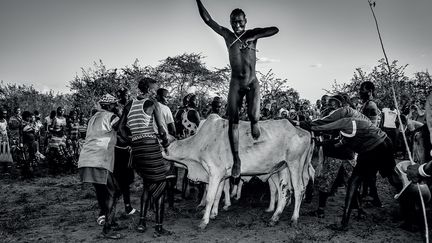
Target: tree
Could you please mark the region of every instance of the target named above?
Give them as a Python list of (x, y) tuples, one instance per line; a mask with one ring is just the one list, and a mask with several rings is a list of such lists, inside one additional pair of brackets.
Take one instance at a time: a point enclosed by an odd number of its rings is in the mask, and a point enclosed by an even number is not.
[(397, 59), (391, 63), (391, 77), (389, 81), (389, 71), (384, 59), (378, 60), (378, 65), (372, 68), (372, 70), (369, 74), (360, 68), (356, 68), (353, 77), (349, 83), (340, 84), (335, 81), (331, 88), (328, 92), (333, 94), (342, 92), (346, 93), (352, 97), (357, 96), (361, 83), (365, 81), (370, 81), (375, 84), (375, 99), (378, 106), (382, 108), (389, 106), (390, 103), (393, 103), (393, 97), (391, 89), (391, 85), (394, 85), (397, 100), (399, 108), (404, 107), (407, 103), (411, 102), (413, 98), (418, 99), (421, 101), (425, 101), (427, 96), (432, 88), (431, 76), (428, 71), (416, 73), (412, 79), (405, 75), (405, 71), (408, 65), (399, 65)]
[(71, 97), (70, 95), (56, 94), (52, 91), (42, 93), (36, 90), (33, 86), (12, 84), (6, 84), (2, 81), (0, 84), (0, 105), (1, 109), (7, 110), (9, 115), (16, 109), (14, 108), (20, 107), (22, 111), (28, 111), (33, 112), (37, 110), (43, 115), (48, 116), (51, 110), (55, 110), (58, 106), (62, 106), (66, 109), (71, 109), (70, 103)]
[(276, 103), (278, 109), (282, 107), (290, 109), (294, 104), (299, 102), (300, 97), (298, 92), (292, 88), (288, 86), (288, 80), (286, 79), (276, 78), (274, 73), (272, 72), (272, 68), (266, 73), (257, 72), (260, 74), (259, 80), (261, 89), (260, 90), (263, 106), (269, 103)]

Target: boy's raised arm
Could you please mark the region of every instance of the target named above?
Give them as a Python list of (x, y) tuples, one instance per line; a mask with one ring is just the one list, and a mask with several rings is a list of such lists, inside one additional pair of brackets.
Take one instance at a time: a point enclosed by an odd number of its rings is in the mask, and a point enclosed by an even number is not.
[(217, 33), (225, 38), (226, 38), (229, 32), (229, 30), (224, 27), (220, 26), (218, 23), (213, 20), (208, 12), (203, 5), (201, 1), (202, 0), (196, 0), (198, 7), (199, 12), (201, 17), (205, 23)]

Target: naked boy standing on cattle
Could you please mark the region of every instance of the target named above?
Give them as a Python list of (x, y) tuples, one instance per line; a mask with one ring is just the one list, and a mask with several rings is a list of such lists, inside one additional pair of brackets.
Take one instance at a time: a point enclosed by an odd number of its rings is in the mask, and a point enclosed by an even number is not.
[(249, 120), (251, 121), (251, 131), (253, 139), (258, 139), (260, 135), (258, 124), (260, 110), (259, 83), (255, 75), (256, 57), (256, 47), (258, 38), (268, 37), (274, 35), (279, 32), (278, 27), (258, 28), (247, 30), (245, 28), (247, 21), (245, 13), (240, 9), (234, 9), (230, 16), (230, 21), (233, 32), (215, 22), (202, 4), (201, 0), (197, 0), (197, 3), (200, 15), (207, 25), (224, 38), (228, 49), (230, 64), (232, 71), (229, 91), (227, 112), (229, 120), (229, 137), (231, 149), (233, 154), (234, 162), (232, 169), (232, 176), (237, 179), (240, 175), (241, 163), (238, 150), (239, 146), (239, 133), (238, 129), (239, 119), (239, 110), (242, 104), (244, 96), (246, 97)]

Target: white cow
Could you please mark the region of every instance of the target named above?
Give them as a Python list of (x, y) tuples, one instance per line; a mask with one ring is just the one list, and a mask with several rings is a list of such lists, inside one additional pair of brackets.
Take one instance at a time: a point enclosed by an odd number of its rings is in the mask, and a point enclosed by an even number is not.
[[(287, 180), (279, 180), (281, 191), (279, 197), (280, 201), (285, 206), (288, 195), (288, 189), (293, 190), (295, 201), (294, 211), (291, 219), (293, 223), (297, 223), (301, 201), (307, 183), (310, 177), (313, 177), (314, 171), (310, 163), (313, 149), (313, 144), (310, 133), (294, 126), (288, 120), (269, 120), (260, 122), (261, 135), (258, 140), (254, 140), (251, 135), (250, 124), (246, 122), (239, 122), (239, 154), (242, 161), (241, 170), (243, 176), (261, 175), (265, 174), (270, 175), (278, 173), (280, 178), (285, 178)], [(197, 181), (208, 182), (208, 191), (206, 197), (206, 206), (204, 215), (199, 227), (203, 229), (208, 225), (211, 214), (216, 217), (218, 202), (224, 186), (223, 181), (231, 175), (231, 168), (233, 164), (233, 160), (228, 138), (228, 121), (212, 113), (201, 126), (195, 135), (186, 139), (172, 142), (164, 155), (166, 159), (179, 162), (186, 165), (189, 171), (188, 178)], [(278, 220), (280, 213), (277, 209), (271, 220)], [(285, 177), (283, 175), (283, 168), (287, 168)]]
[[(262, 182), (268, 181), (270, 188), (270, 200), (268, 208), (264, 211), (271, 212), (275, 211), (276, 206), (276, 211), (273, 215), (269, 223), (270, 227), (278, 223), (280, 215), (285, 207), (290, 204), (292, 190), (291, 185), (289, 182), (288, 168), (286, 167), (271, 175), (267, 175), (259, 176), (258, 177)], [(221, 197), (221, 193), (220, 188), (222, 188), (225, 196), (224, 201), (224, 205), (223, 210), (227, 211), (231, 205), (231, 201), (230, 197), (235, 197), (236, 200), (240, 200), (242, 187), (244, 182), (248, 182), (253, 176), (244, 176), (238, 185), (234, 185), (232, 189), (230, 195), (230, 184), (229, 179), (223, 180), (219, 186), (213, 206), (210, 215), (210, 220), (216, 217), (218, 213), (218, 209), (219, 203)], [(208, 187), (206, 184), (206, 189), (204, 193), (200, 203), (197, 208), (201, 208), (206, 206), (206, 198)], [(287, 185), (287, 188), (283, 188), (279, 185)], [(285, 197), (288, 201), (284, 200)]]

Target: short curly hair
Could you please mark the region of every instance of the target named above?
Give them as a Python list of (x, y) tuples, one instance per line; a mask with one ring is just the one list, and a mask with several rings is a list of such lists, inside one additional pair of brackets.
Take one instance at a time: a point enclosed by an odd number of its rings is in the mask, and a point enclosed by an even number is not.
[(143, 93), (148, 93), (149, 89), (151, 85), (151, 84), (155, 84), (158, 82), (154, 79), (149, 77), (142, 77), (138, 82), (138, 89)]
[(242, 9), (238, 8), (237, 8), (233, 10), (230, 15), (230, 18), (233, 18), (234, 16), (243, 15), (245, 18), (246, 16), (246, 15)]

